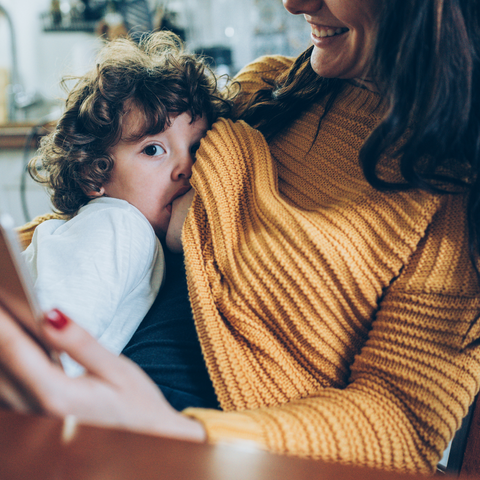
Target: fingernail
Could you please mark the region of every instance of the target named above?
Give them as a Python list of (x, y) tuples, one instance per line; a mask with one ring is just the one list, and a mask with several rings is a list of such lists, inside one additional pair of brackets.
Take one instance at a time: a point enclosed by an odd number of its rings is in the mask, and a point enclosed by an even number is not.
[(58, 330), (62, 329), (67, 325), (68, 321), (67, 317), (59, 310), (57, 309), (53, 309), (51, 310), (45, 314), (45, 318), (48, 323)]

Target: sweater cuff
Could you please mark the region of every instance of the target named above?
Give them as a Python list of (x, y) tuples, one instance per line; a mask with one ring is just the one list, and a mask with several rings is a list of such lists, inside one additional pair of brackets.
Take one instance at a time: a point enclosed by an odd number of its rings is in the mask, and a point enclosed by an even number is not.
[(256, 420), (246, 413), (238, 412), (225, 412), (211, 409), (193, 408), (187, 408), (181, 413), (198, 421), (204, 426), (207, 436), (208, 443), (247, 443), (257, 448), (267, 450), (266, 442), (261, 426)]

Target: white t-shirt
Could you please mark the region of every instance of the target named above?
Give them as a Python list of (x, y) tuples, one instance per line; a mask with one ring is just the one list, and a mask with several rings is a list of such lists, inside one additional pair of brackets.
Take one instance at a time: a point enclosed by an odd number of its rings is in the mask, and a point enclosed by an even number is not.
[[(32, 274), (41, 307), (45, 310), (58, 308), (98, 339), (101, 344), (118, 355), (128, 342), (152, 304), (164, 279), (165, 265), (163, 249), (150, 224), (141, 212), (126, 201), (113, 198), (102, 197), (93, 200), (79, 210), (78, 214), (68, 221), (56, 219), (44, 222), (36, 228), (30, 246), (22, 253)], [(64, 355), (61, 361), (68, 375), (75, 376), (84, 371), (77, 364)]]

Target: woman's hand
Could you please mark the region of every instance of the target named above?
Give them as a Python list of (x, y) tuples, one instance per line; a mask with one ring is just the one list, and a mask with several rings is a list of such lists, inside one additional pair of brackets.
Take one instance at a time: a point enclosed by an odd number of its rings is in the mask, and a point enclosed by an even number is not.
[(192, 188), (185, 194), (174, 201), (172, 205), (172, 213), (166, 236), (166, 244), (169, 250), (176, 253), (179, 253), (183, 251), (181, 237), (183, 226), (185, 220), (194, 197), (195, 192)]
[(0, 307), (0, 404), (18, 410), (39, 412), (59, 417), (74, 415), (79, 422), (130, 429), (146, 433), (163, 435), (198, 441), (205, 441), (205, 432), (200, 423), (180, 414), (169, 405), (158, 388), (138, 366), (125, 357), (118, 357), (106, 350), (92, 337), (72, 321), (56, 310), (49, 312), (42, 327), (47, 340), (56, 351), (64, 351), (86, 368), (86, 374), (77, 378), (68, 378), (60, 366), (53, 363), (38, 344), (28, 336), (9, 314)]

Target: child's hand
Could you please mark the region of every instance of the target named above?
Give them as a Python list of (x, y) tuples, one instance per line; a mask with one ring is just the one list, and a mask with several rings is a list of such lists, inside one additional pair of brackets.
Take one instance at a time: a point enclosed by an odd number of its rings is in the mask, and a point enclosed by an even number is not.
[(183, 251), (181, 237), (183, 225), (192, 202), (195, 193), (193, 189), (190, 189), (187, 193), (175, 200), (172, 205), (172, 213), (166, 236), (166, 244), (169, 250), (176, 253), (179, 253)]

